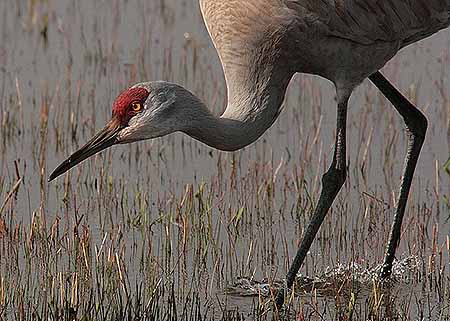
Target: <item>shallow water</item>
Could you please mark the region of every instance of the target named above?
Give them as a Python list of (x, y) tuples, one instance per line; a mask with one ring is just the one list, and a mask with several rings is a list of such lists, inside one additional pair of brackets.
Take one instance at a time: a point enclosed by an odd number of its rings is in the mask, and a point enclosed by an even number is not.
[[(320, 296), (327, 297), (333, 297), (335, 294), (336, 285), (338, 285), (340, 291), (347, 294), (353, 292), (367, 294), (373, 289), (374, 282), (379, 283), (383, 283), (378, 277), (382, 267), (381, 264), (371, 269), (353, 263), (346, 265), (340, 264), (333, 268), (328, 268), (320, 275), (310, 277), (299, 274), (296, 281), (295, 286), (300, 294), (306, 294), (315, 293)], [(224, 294), (235, 296), (262, 296), (269, 297), (278, 291), (283, 285), (280, 281), (271, 283), (244, 278), (238, 278), (234, 284), (229, 286), (224, 290)], [(391, 290), (395, 287), (402, 289), (413, 282), (414, 274), (417, 273), (420, 263), (418, 257), (410, 257), (394, 262), (391, 279), (385, 284), (387, 289)]]
[[(17, 171), (24, 180), (0, 216), (10, 232), (18, 226), (28, 233), (38, 221), (49, 235), (55, 229), (59, 241), (76, 239), (72, 231), (87, 231), (90, 246), (99, 252), (86, 261), (110, 260), (115, 252), (126, 271), (128, 285), (139, 281), (175, 283), (180, 301), (192, 290), (200, 293), (207, 306), (217, 307), (217, 296), (232, 310), (238, 307), (245, 315), (254, 309), (254, 299), (246, 296), (283, 279), (320, 190), (320, 177), (331, 159), (335, 117), (334, 89), (329, 82), (316, 76), (296, 75), (289, 86), (283, 113), (271, 129), (256, 143), (237, 153), (218, 152), (181, 134), (126, 146), (118, 146), (86, 162), (53, 183), (45, 183), (49, 172), (109, 120), (112, 101), (121, 90), (136, 82), (160, 79), (181, 83), (204, 99), (217, 115), (225, 106), (225, 85), (219, 61), (203, 25), (196, 0), (186, 1), (18, 1), (0, 1), (0, 67), (1, 177), (0, 204), (17, 181)], [(449, 263), (448, 250), (450, 175), (442, 168), (449, 157), (450, 81), (450, 34), (447, 30), (403, 50), (382, 71), (424, 111), (430, 122), (430, 127), (418, 166), (404, 224), (402, 241), (397, 252), (400, 262), (412, 257), (417, 258), (419, 269), (412, 283), (398, 283), (400, 288), (416, 298), (407, 308), (409, 315), (450, 313), (440, 300), (443, 292), (448, 304)], [(348, 137), (349, 178), (325, 221), (301, 271), (313, 283), (340, 266), (357, 266), (368, 272), (381, 262), (392, 216), (405, 148), (405, 135), (400, 119), (367, 80), (354, 93), (349, 110)], [(38, 254), (28, 263), (25, 244), (18, 247), (17, 271), (13, 273), (6, 268), (15, 261), (7, 259), (12, 240), (3, 237), (0, 276), (8, 280), (23, 275), (30, 263), (36, 274), (42, 272), (43, 260)], [(53, 253), (59, 259), (49, 265), (50, 274), (84, 275), (76, 267), (76, 259), (67, 258), (68, 245)], [(336, 306), (325, 299), (335, 297), (334, 286), (331, 295), (323, 294), (320, 306)], [(438, 290), (428, 278), (441, 279)], [(31, 292), (42, 285), (37, 281), (29, 286)], [(235, 291), (231, 297), (223, 294), (234, 285)], [(362, 311), (368, 297), (362, 296)], [(431, 303), (421, 306), (424, 297)]]

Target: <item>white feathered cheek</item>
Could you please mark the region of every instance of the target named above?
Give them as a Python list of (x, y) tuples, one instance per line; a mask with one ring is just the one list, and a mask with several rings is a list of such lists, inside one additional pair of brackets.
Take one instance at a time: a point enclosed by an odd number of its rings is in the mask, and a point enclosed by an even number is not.
[(160, 109), (152, 110), (148, 109), (148, 106), (144, 106), (145, 110), (141, 113), (131, 118), (127, 127), (123, 129), (120, 133), (120, 141), (127, 142), (137, 141), (147, 139), (155, 138), (169, 134), (171, 131), (171, 126), (168, 126), (168, 119), (164, 118), (164, 114)]

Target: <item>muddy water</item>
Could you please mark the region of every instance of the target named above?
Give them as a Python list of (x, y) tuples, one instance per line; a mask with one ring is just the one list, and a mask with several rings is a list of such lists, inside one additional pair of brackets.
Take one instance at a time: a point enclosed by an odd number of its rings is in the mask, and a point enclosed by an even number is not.
[[(216, 241), (216, 252), (208, 248), (204, 266), (199, 268), (195, 253), (207, 245), (192, 240), (191, 250), (174, 246), (173, 253), (161, 265), (176, 264), (177, 257), (187, 251), (186, 266), (176, 272), (177, 285), (181, 287), (193, 283), (209, 300), (235, 282), (239, 276), (257, 280), (282, 278), (292, 257), (320, 187), (320, 177), (331, 159), (335, 119), (334, 89), (328, 81), (315, 76), (295, 75), (286, 94), (285, 109), (275, 124), (256, 144), (234, 154), (213, 150), (181, 134), (128, 146), (117, 146), (74, 170), (54, 183), (47, 184), (45, 180), (50, 171), (85, 141), (110, 118), (112, 101), (121, 90), (136, 82), (161, 79), (181, 84), (203, 98), (214, 113), (219, 114), (224, 110), (226, 91), (220, 63), (202, 21), (196, 0), (182, 1), (22, 1), (2, 0), (0, 4), (0, 107), (2, 128), (0, 166), (2, 180), (1, 201), (16, 181), (16, 165), (24, 179), (18, 191), (14, 211), (1, 213), (7, 219), (27, 225), (36, 214), (50, 225), (57, 218), (62, 226), (70, 226), (77, 216), (91, 232), (92, 243), (99, 246), (106, 235), (113, 235), (143, 210), (155, 224), (149, 236), (129, 229), (125, 233), (123, 246), (142, 249), (152, 246), (155, 257), (162, 256), (167, 242), (180, 243), (177, 229), (167, 236), (167, 228), (156, 223), (163, 213), (174, 213), (192, 187), (196, 192), (203, 183), (205, 197), (209, 194), (211, 222), (208, 230)], [(355, 91), (349, 108), (348, 135), (349, 178), (312, 249), (301, 274), (318, 276), (339, 263), (356, 262), (367, 268), (374, 268), (381, 260), (396, 197), (406, 143), (401, 120), (367, 80)], [(423, 110), (430, 122), (430, 128), (416, 173), (401, 243), (398, 252), (399, 258), (419, 257), (424, 268), (436, 248), (441, 249), (448, 279), (448, 254), (445, 250), (449, 228), (450, 177), (442, 167), (449, 157), (450, 81), (450, 32), (445, 31), (405, 49), (385, 67), (384, 73)], [(131, 280), (142, 278), (142, 274), (133, 258), (136, 250), (123, 251)], [(231, 301), (245, 311), (254, 306), (251, 299), (232, 297)], [(243, 223), (230, 232), (232, 219), (242, 208)], [(98, 182), (104, 182), (104, 190), (97, 187)], [(203, 231), (199, 222), (198, 233)]]

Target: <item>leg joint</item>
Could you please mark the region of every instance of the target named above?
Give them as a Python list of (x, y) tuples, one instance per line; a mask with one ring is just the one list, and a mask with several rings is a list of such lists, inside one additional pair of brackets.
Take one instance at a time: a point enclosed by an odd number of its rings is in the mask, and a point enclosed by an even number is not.
[(326, 188), (330, 188), (337, 191), (342, 187), (346, 180), (346, 170), (344, 169), (339, 169), (332, 167), (323, 175), (322, 180), (323, 188), (326, 189)]
[(404, 117), (405, 123), (408, 130), (413, 136), (422, 139), (420, 140), (424, 140), (428, 126), (428, 121), (425, 115), (418, 109), (414, 107), (414, 110), (406, 117)]

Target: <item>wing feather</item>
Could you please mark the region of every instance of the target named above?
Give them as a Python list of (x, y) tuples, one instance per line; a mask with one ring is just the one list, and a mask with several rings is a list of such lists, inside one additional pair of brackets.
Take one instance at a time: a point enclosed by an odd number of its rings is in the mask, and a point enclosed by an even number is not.
[(296, 13), (299, 24), (307, 24), (314, 34), (314, 27), (330, 36), (334, 36), (347, 39), (355, 42), (368, 45), (377, 41), (395, 42), (399, 41), (402, 46), (417, 41), (438, 31), (450, 25), (450, 0), (284, 0), (285, 5)]

